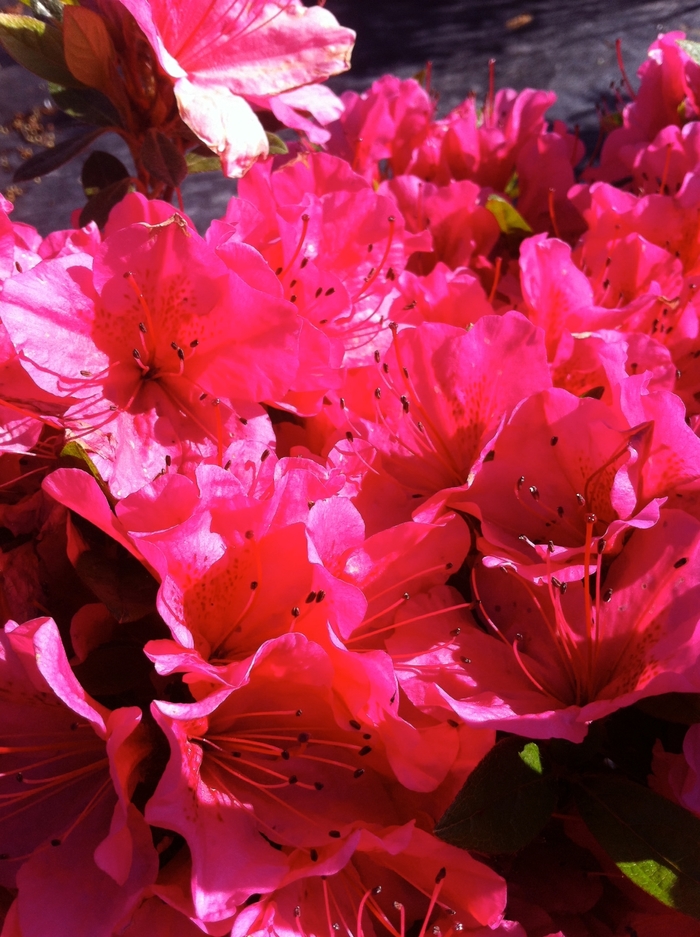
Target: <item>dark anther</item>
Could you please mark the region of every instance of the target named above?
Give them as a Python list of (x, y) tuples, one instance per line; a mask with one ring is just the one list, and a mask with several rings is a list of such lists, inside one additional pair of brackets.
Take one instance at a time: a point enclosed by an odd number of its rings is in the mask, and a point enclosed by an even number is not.
[(191, 348), (195, 348), (198, 347), (199, 343), (199, 339), (195, 339), (190, 342), (190, 346)]
[(316, 596), (316, 592), (315, 591), (311, 591), (305, 600), (306, 604), (309, 604), (315, 601)]
[(326, 594), (324, 590), (319, 590), (316, 597), (316, 602), (318, 603), (322, 602), (325, 597)]
[(141, 358), (140, 352), (136, 349), (134, 348), (132, 352), (132, 354), (135, 359), (140, 360)]
[(558, 436), (552, 436), (550, 442), (551, 446), (555, 446), (557, 444), (558, 440)]
[(375, 397), (378, 399), (382, 398), (381, 397), (381, 388), (377, 387), (374, 392)]
[(363, 735), (363, 739), (368, 740), (372, 738), (371, 733), (364, 733)]
[(459, 724), (456, 720), (450, 719), (447, 720), (448, 725), (449, 725), (456, 728), (460, 725)]
[(263, 462), (268, 458), (270, 454), (270, 450), (269, 449), (265, 449), (261, 455), (260, 460), (262, 462)]
[(557, 509), (557, 513), (560, 518), (564, 516), (564, 508), (561, 506), (560, 505)]
[(354, 437), (351, 431), (347, 431), (345, 435), (348, 442), (353, 442)]
[(328, 289), (327, 289), (325, 293), (326, 296), (330, 296), (330, 295), (334, 294), (335, 290), (336, 289), (332, 287)]
[(311, 735), (307, 732), (301, 732), (298, 736), (298, 741), (303, 744), (309, 742)]
[(51, 841), (51, 845), (55, 847), (57, 847), (61, 846), (61, 840), (59, 839), (52, 839)]
[(339, 831), (335, 830), (330, 830), (332, 831), (329, 831), (328, 835), (333, 838), (339, 838), (341, 837), (341, 833)]
[(597, 546), (597, 550), (598, 554), (602, 554), (604, 552), (606, 545), (606, 540), (601, 538), (598, 542)]
[(438, 884), (443, 881), (446, 876), (446, 868), (442, 867), (437, 874), (435, 878), (435, 883)]
[(463, 656), (460, 658), (462, 663), (466, 664), (470, 664), (471, 663), (471, 659)]
[(367, 746), (364, 746), (359, 750), (358, 755), (362, 757), (367, 755), (368, 754), (372, 751), (371, 747), (366, 745)]
[(290, 287), (293, 288), (297, 283), (297, 279), (293, 279), (290, 283)]
[(324, 783), (316, 781), (318, 782), (314, 782), (314, 787), (317, 791), (321, 791), (324, 787)]
[(257, 581), (253, 581), (250, 583), (250, 587), (253, 591), (258, 588), (259, 583)]
[(362, 776), (364, 774), (365, 770), (366, 769), (360, 768), (359, 768), (354, 771), (353, 776), (354, 778), (358, 778)]
[(376, 363), (380, 363), (380, 353), (377, 349), (374, 352), (374, 358)]
[(301, 269), (305, 268), (309, 261), (309, 257), (304, 257), (300, 263), (300, 267)]
[(404, 413), (408, 413), (410, 407), (409, 402), (406, 396), (402, 395), (400, 399), (402, 404), (402, 406)]
[(21, 771), (17, 773), (15, 777), (16, 777), (17, 782), (23, 782), (23, 774)]
[(310, 855), (311, 861), (316, 862), (318, 859), (318, 854), (317, 850), (312, 848), (310, 851)]
[(351, 727), (352, 728), (359, 731), (361, 728), (361, 723), (354, 719), (350, 719), (349, 723)]
[(538, 501), (540, 496), (539, 491), (537, 487), (533, 485), (533, 486), (528, 487), (531, 495), (535, 501)]
[(275, 270), (275, 273), (278, 277), (283, 271), (283, 267), (279, 267)]
[(290, 758), (290, 753), (286, 749), (281, 751), (281, 756), (283, 760), (289, 760)]
[(681, 568), (684, 565), (688, 562), (688, 558), (682, 558), (678, 560), (673, 564), (675, 569)]
[(297, 298), (296, 294), (292, 294), (290, 297), (290, 301), (293, 303), (296, 303), (297, 299)]
[(142, 333), (147, 333), (147, 329), (145, 324), (143, 322), (139, 322), (139, 328)]
[(316, 289), (315, 297), (318, 298), (319, 298), (323, 291), (323, 289), (322, 287), (318, 287), (317, 291)]
[(251, 540), (249, 539), (253, 539), (254, 535), (254, 531), (252, 530), (247, 530), (245, 533), (245, 538)]
[(291, 609), (291, 613), (294, 618), (299, 617), (300, 613), (300, 609), (298, 607), (294, 607)]
[(603, 599), (603, 601), (607, 603), (611, 601), (613, 594), (613, 590), (609, 587), (604, 594)]

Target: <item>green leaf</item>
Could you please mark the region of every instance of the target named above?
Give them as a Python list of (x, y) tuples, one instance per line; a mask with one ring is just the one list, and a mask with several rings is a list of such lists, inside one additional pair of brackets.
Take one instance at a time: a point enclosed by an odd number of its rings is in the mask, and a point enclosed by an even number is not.
[(68, 69), (64, 55), (62, 35), (57, 27), (31, 17), (12, 14), (0, 14), (0, 42), (14, 60), (42, 79), (66, 86), (76, 86), (80, 85)]
[(700, 64), (700, 43), (685, 39), (683, 40), (677, 40), (677, 45), (690, 56), (693, 61)]
[(283, 155), (289, 152), (287, 145), (279, 136), (272, 132), (266, 131), (269, 147), (269, 153), (272, 155)]
[(513, 172), (504, 189), (504, 193), (509, 199), (514, 200), (518, 198), (520, 194), (519, 183), (519, 177), (517, 172)]
[(185, 160), (189, 174), (216, 171), (222, 171), (221, 159), (216, 155), (207, 156), (200, 154), (194, 150), (186, 155)]
[(84, 164), (81, 175), (81, 181), (86, 197), (91, 198), (101, 191), (122, 180), (130, 178), (130, 173), (119, 159), (106, 151), (96, 150), (89, 155)]
[(580, 815), (595, 838), (610, 856), (621, 871), (643, 890), (664, 904), (700, 920), (700, 820), (682, 808), (647, 788), (621, 777), (601, 776), (576, 781), (575, 798)]
[(117, 89), (116, 78), (116, 67), (117, 57), (115, 48), (104, 21), (97, 13), (86, 8), (75, 6), (68, 6), (64, 12), (63, 21), (64, 51), (67, 64), (72, 74), (83, 84), (100, 91), (109, 96)]
[(81, 121), (95, 126), (108, 127), (122, 127), (123, 123), (117, 110), (109, 99), (100, 92), (90, 88), (80, 89), (65, 88), (55, 84), (50, 84), (49, 90), (53, 99), (59, 108), (69, 115)]
[(172, 188), (177, 188), (187, 175), (188, 169), (185, 158), (171, 140), (158, 130), (151, 128), (145, 136), (140, 155), (144, 166), (150, 175)]
[(70, 466), (74, 466), (86, 471), (94, 477), (112, 505), (115, 503), (109, 492), (108, 486), (102, 478), (97, 468), (82, 445), (75, 440), (71, 440), (64, 445), (59, 456), (66, 463)]
[(512, 234), (516, 233), (524, 235), (532, 234), (532, 229), (527, 222), (519, 213), (508, 200), (498, 195), (493, 194), (488, 196), (485, 207), (492, 213), (498, 222), (501, 231), (505, 234)]
[(60, 167), (84, 150), (105, 131), (101, 129), (84, 131), (66, 140), (51, 148), (46, 149), (31, 157), (19, 166), (12, 177), (14, 182), (23, 182), (45, 175)]
[(75, 563), (76, 572), (81, 580), (108, 609), (118, 623), (136, 621), (155, 611), (155, 600), (159, 585), (148, 571), (132, 554), (102, 531), (76, 514), (71, 514), (71, 520), (78, 532), (85, 548), (79, 554)]
[(499, 742), (476, 767), (455, 799), (434, 829), (437, 837), (453, 845), (490, 854), (511, 853), (523, 848), (537, 835), (549, 819), (557, 801), (558, 784), (539, 744), (516, 737), (509, 737)]
[(134, 187), (134, 180), (127, 176), (100, 190), (92, 196), (82, 210), (79, 219), (79, 225), (84, 226), (93, 221), (102, 229), (107, 221), (112, 208), (126, 196)]

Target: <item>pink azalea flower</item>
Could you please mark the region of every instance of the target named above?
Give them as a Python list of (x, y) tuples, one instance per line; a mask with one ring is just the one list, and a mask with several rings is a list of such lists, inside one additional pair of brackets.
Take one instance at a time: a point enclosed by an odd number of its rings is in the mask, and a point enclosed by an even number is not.
[[(369, 442), (381, 453), (381, 472), (402, 486), (405, 511), (419, 506), (422, 499), (436, 497), (422, 510), (436, 511), (447, 496), (446, 490), (470, 484), (486, 448), (510, 412), (524, 397), (550, 384), (541, 333), (516, 312), (501, 316), (484, 316), (467, 333), (451, 326), (432, 323), (397, 331), (392, 345), (375, 374), (369, 373), (356, 392), (347, 392), (346, 405), (349, 411), (363, 415), (357, 422), (363, 429)], [(376, 479), (374, 495), (370, 488), (358, 501), (361, 512), (369, 512), (370, 499), (382, 498), (381, 476)]]
[(520, 92), (509, 89), (501, 89), (488, 99), (482, 114), (474, 96), (470, 96), (444, 119), (433, 124), (426, 140), (419, 148), (410, 167), (410, 172), (428, 181), (444, 184), (450, 180), (471, 180), (482, 186), (503, 192), (516, 169), (516, 161), (521, 148), (530, 140), (538, 136), (545, 128), (544, 114), (557, 98), (553, 92), (525, 89)]
[(17, 279), (22, 281), (4, 290), (1, 314), (26, 371), (43, 391), (78, 399), (62, 418), (73, 437), (83, 440), (116, 497), (123, 497), (147, 483), (172, 463), (184, 466), (208, 457), (224, 465), (236, 450), (246, 448), (257, 458), (271, 443), (269, 424), (261, 408), (247, 402), (283, 393), (296, 370), (297, 316), (279, 294), (259, 290), (254, 257), (232, 272), (176, 214), (172, 220), (154, 228), (141, 223), (116, 232), (106, 240), (94, 261), (82, 254), (45, 262)]
[(683, 126), (687, 121), (697, 119), (700, 109), (700, 66), (677, 43), (685, 38), (685, 32), (673, 31), (661, 35), (649, 47), (647, 60), (641, 65), (637, 73), (641, 83), (634, 100), (623, 109), (623, 126), (610, 133), (603, 146), (599, 168), (589, 172), (590, 177), (615, 182), (628, 176), (638, 154), (665, 126), (672, 125)]
[[(700, 524), (684, 512), (669, 510), (651, 530), (637, 530), (605, 574), (598, 559), (595, 598), (590, 598), (590, 576), (581, 583), (533, 585), (513, 574), (477, 567), (473, 576), (488, 634), (461, 612), (446, 624), (437, 643), (420, 622), (398, 629), (388, 643), (402, 688), (416, 705), (428, 712), (451, 710), (472, 725), (488, 725), (536, 738), (561, 737), (581, 742), (590, 723), (641, 698), (668, 692), (696, 692), (700, 675), (697, 664), (697, 644), (700, 631), (694, 596), (697, 585)], [(438, 608), (449, 600), (437, 592), (432, 599), (426, 597), (401, 611), (401, 616), (417, 616)]]
[(328, 654), (295, 633), (267, 642), (239, 670), (238, 682), (193, 704), (154, 703), (154, 715), (171, 742), (171, 760), (147, 809), (148, 821), (182, 833), (192, 853), (192, 895), (197, 916), (210, 922), (227, 918), (253, 893), (266, 894), (278, 887), (293, 869), (297, 874), (330, 864), (359, 824), (397, 822), (398, 814), (387, 789), (393, 777), (381, 745), (356, 719), (344, 700), (332, 692), (333, 670)]
[(537, 394), (522, 403), (495, 441), (492, 459), (484, 463), (472, 486), (462, 494), (453, 493), (449, 503), (479, 517), (484, 541), (480, 546), (489, 564), (516, 566), (520, 574), (538, 581), (554, 575), (561, 580), (581, 579), (590, 552), (618, 552), (627, 529), (649, 527), (658, 521), (660, 506), (671, 496), (675, 507), (693, 503), (700, 455), (700, 441), (686, 425), (680, 400), (669, 393), (646, 394), (638, 404), (640, 378), (629, 378), (622, 388), (623, 408), (612, 407), (591, 398), (580, 399), (558, 388)]
[[(18, 885), (16, 916), (18, 932), (24, 937), (40, 933), (53, 937), (82, 933), (111, 937), (112, 929), (130, 916), (144, 889), (156, 879), (157, 859), (146, 824), (129, 800), (139, 776), (138, 766), (150, 748), (139, 730), (140, 710), (133, 708), (110, 712), (87, 696), (69, 667), (55, 623), (50, 619), (37, 619), (20, 626), (10, 621), (0, 636), (0, 691), (3, 701), (3, 763), (0, 829), (4, 851), (0, 868), (3, 883)], [(91, 888), (100, 901), (84, 901)], [(48, 903), (54, 909), (50, 918), (44, 913)]]
[(385, 75), (373, 83), (369, 90), (360, 94), (348, 90), (342, 96), (345, 111), (331, 128), (331, 139), (328, 147), (329, 151), (347, 161), (353, 169), (371, 182), (402, 175), (408, 171), (415, 150), (423, 141), (428, 132), (435, 105), (428, 92), (414, 79), (401, 80), (392, 75)]
[[(274, 172), (268, 164), (256, 166), (239, 185), (240, 199), (231, 199), (224, 221), (235, 227), (235, 238), (258, 249), (282, 281), (285, 296), (293, 301), (310, 326), (301, 340), (319, 332), (328, 344), (322, 363), (333, 368), (369, 364), (375, 348), (390, 343), (387, 321), (392, 298), (397, 294), (395, 283), (415, 251), (428, 250), (432, 242), (428, 231), (413, 234), (390, 194), (379, 193), (343, 161), (326, 154), (303, 154)], [(305, 359), (301, 374), (311, 371), (314, 363), (318, 404), (312, 412), (318, 412), (323, 395), (333, 385), (328, 379), (328, 368), (319, 371), (318, 353)], [(302, 341), (301, 355), (304, 360), (305, 349)], [(296, 397), (284, 406), (294, 405)]]
[(505, 901), (505, 884), (499, 876), (463, 851), (438, 841), (434, 837), (411, 825), (390, 829), (360, 829), (355, 852), (348, 863), (334, 874), (316, 875), (300, 878), (239, 912), (233, 922), (232, 937), (270, 937), (274, 935), (297, 933), (300, 927), (308, 937), (323, 937), (335, 929), (334, 923), (344, 922), (348, 931), (367, 937), (383, 932), (385, 928), (403, 937), (413, 928), (420, 934), (431, 933), (436, 926), (447, 932), (451, 928), (481, 937), (504, 935), (519, 937), (525, 933), (518, 927), (501, 926)]
[(256, 159), (269, 153), (265, 131), (248, 102), (261, 103), (261, 98), (270, 100), (270, 108), (283, 118), (288, 115), (281, 105), (318, 113), (324, 123), (337, 116), (337, 110), (328, 113), (328, 103), (307, 86), (347, 69), (355, 36), (351, 30), (341, 28), (331, 13), (318, 6), (307, 8), (298, 0), (259, 0), (211, 5), (195, 2), (174, 9), (164, 0), (121, 0), (148, 38), (164, 71), (172, 78), (180, 115), (199, 138), (221, 156), (225, 175), (242, 176)]

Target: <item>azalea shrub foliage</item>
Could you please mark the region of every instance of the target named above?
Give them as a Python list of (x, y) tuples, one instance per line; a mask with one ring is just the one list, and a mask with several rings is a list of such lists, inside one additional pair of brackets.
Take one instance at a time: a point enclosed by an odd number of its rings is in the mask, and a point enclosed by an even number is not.
[[(76, 209), (75, 227), (44, 236), (0, 210), (0, 911), (3, 937), (453, 937), (457, 932), (515, 937), (698, 937), (700, 926), (700, 49), (678, 32), (659, 36), (633, 85), (626, 77), (592, 154), (563, 123), (546, 121), (553, 93), (491, 89), (439, 119), (429, 81), (384, 76), (365, 92), (335, 96), (321, 81), (347, 67), (354, 38), (326, 9), (292, 0), (93, 0), (80, 5), (47, 4), (0, 17), (1, 41), (18, 60), (49, 80), (57, 103), (77, 118), (73, 136), (19, 169), (29, 178), (72, 158), (109, 129), (128, 143), (134, 170), (96, 150), (83, 164), (87, 206)], [(239, 179), (238, 195), (202, 235), (174, 199), (187, 172), (214, 168)]]

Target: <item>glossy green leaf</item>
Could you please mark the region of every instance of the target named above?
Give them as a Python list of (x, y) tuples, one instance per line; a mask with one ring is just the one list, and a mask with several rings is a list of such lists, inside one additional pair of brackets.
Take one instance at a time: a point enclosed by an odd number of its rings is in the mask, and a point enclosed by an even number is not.
[(67, 86), (79, 86), (80, 82), (69, 71), (64, 55), (62, 35), (58, 27), (31, 17), (12, 14), (0, 14), (0, 42), (15, 61), (44, 80)]
[(525, 219), (518, 212), (508, 200), (498, 195), (493, 194), (488, 196), (485, 207), (492, 213), (498, 222), (501, 231), (505, 234), (518, 234), (525, 235), (532, 234), (532, 229)]
[(558, 784), (539, 744), (516, 737), (509, 737), (499, 742), (476, 767), (455, 799), (435, 828), (436, 836), (453, 845), (491, 854), (512, 853), (524, 847), (537, 835), (549, 819), (557, 801)]
[(15, 182), (27, 181), (47, 174), (63, 165), (84, 150), (105, 131), (101, 129), (95, 130), (86, 130), (65, 140), (53, 147), (44, 150), (31, 157), (20, 165), (15, 172), (13, 178)]
[(106, 223), (112, 208), (126, 196), (134, 187), (133, 180), (128, 176), (118, 180), (102, 189), (92, 196), (82, 210), (80, 215), (79, 222), (81, 226), (86, 225), (93, 220), (101, 229)]
[(102, 127), (122, 127), (122, 120), (117, 110), (109, 99), (98, 90), (86, 88), (82, 89), (66, 88), (51, 83), (49, 89), (53, 99), (59, 108), (69, 115), (85, 123)]
[(95, 150), (89, 155), (84, 164), (81, 175), (81, 183), (86, 196), (90, 198), (117, 182), (130, 177), (129, 171), (119, 159), (108, 152), (100, 150)]
[(279, 136), (272, 132), (266, 131), (266, 134), (268, 141), (270, 155), (283, 155), (289, 152), (287, 145)]
[(689, 55), (692, 60), (700, 65), (700, 42), (685, 39), (683, 40), (677, 40), (678, 46)]
[(122, 546), (96, 527), (77, 515), (71, 514), (72, 522), (79, 534), (83, 547), (74, 564), (80, 579), (108, 609), (115, 619), (120, 623), (136, 621), (154, 612), (158, 583), (138, 560)]
[(151, 128), (145, 136), (140, 155), (144, 166), (151, 175), (160, 181), (173, 188), (177, 188), (188, 174), (188, 167), (184, 157), (172, 141), (161, 132)]
[(216, 171), (221, 172), (222, 168), (220, 157), (213, 155), (208, 156), (192, 151), (186, 155), (185, 159), (188, 171), (190, 174)]
[(620, 777), (601, 777), (579, 780), (575, 786), (576, 805), (589, 830), (623, 873), (642, 889), (664, 904), (700, 920), (700, 820), (679, 806), (641, 785)]

